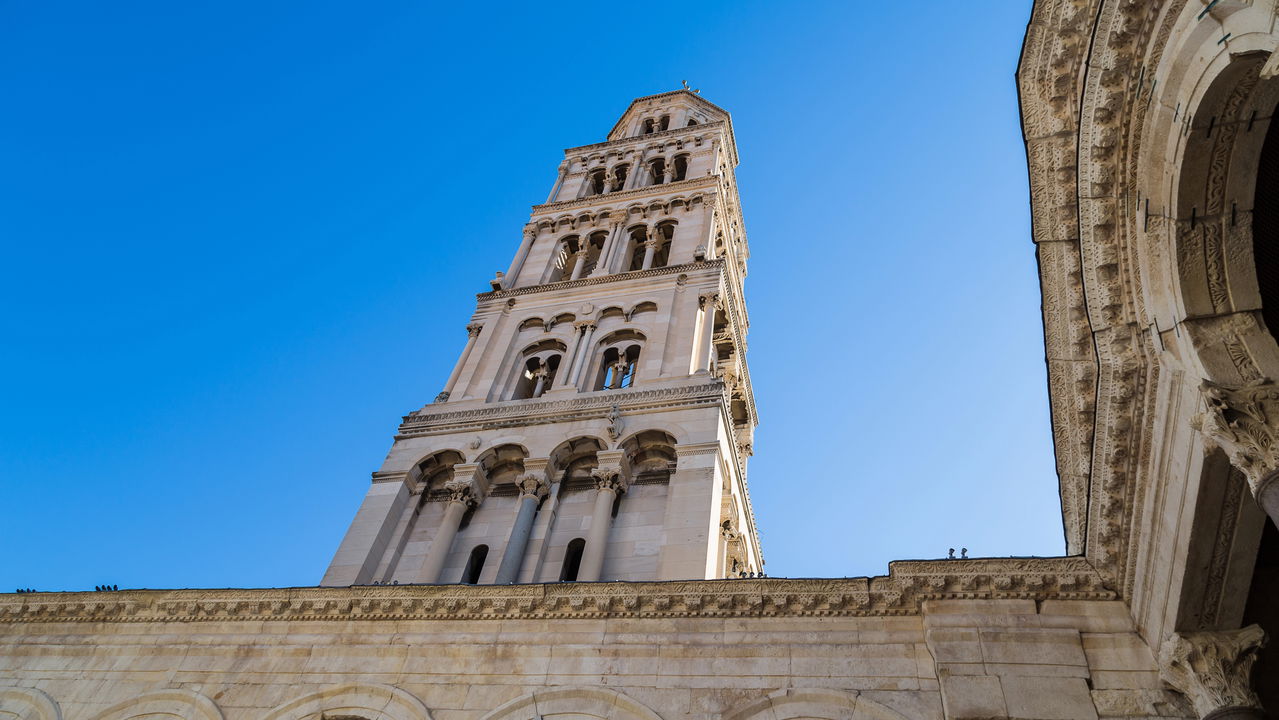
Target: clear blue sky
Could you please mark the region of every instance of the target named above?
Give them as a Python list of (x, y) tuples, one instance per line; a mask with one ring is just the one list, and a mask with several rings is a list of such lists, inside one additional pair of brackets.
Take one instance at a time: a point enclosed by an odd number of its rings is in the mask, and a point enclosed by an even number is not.
[(600, 141), (633, 97), (674, 89), (683, 78), (733, 114), (742, 159), (738, 174), (750, 242), (750, 360), (761, 417), (749, 479), (770, 575), (800, 576), (881, 575), (892, 558), (942, 557), (951, 546), (979, 555), (1060, 554), (1063, 544), (1049, 427), (1038, 289), (1013, 75), (1030, 2), (959, 3), (777, 2), (567, 4), (40, 2), (18, 0), (0, 9), (0, 236), (4, 249), (0, 270), (0, 588), (85, 589), (104, 582), (131, 587), (283, 586), (316, 584), (388, 448), (399, 418), (435, 397), (462, 347), (475, 293), (510, 262), (531, 205), (546, 198), (564, 148)]

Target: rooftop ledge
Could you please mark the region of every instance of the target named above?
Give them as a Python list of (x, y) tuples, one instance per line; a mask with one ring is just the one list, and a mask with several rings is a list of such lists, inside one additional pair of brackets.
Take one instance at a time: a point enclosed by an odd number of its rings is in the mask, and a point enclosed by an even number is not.
[(132, 590), (109, 592), (44, 592), (0, 595), (0, 623), (65, 622), (171, 622), (293, 620), (489, 620), (583, 618), (879, 616), (916, 615), (925, 600), (953, 599), (1114, 600), (1117, 596), (1083, 557), (1056, 557), (910, 561), (891, 562), (888, 576), (829, 579), (791, 579), (775, 578), (639, 582), (565, 583), (516, 585), (388, 585), (332, 588)]

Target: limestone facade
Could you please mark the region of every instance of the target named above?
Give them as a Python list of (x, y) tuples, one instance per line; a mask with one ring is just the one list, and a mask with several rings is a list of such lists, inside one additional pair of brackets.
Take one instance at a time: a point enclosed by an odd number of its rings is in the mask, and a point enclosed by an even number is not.
[(748, 322), (742, 289), (749, 254), (733, 174), (737, 156), (729, 114), (688, 90), (637, 99), (600, 144), (568, 149), (546, 202), (535, 207), (510, 265), (478, 299), (455, 367), (438, 396), (404, 420), (319, 588), (0, 595), (0, 720), (126, 720), (167, 717), (206, 720), (640, 720), (1254, 718), (1279, 712), (1279, 655), (1267, 636), (1279, 631), (1279, 343), (1279, 205), (1278, 38), (1272, 0), (1037, 0), (1018, 72), (1041, 282), (1053, 427), (1069, 557), (894, 562), (885, 577), (809, 580), (754, 578), (764, 566), (745, 481), (756, 415), (745, 356)]

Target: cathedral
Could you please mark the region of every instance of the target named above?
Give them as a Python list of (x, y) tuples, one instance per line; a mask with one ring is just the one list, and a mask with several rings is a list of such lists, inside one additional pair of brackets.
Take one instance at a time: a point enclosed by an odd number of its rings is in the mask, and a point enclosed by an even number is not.
[(1279, 35), (1275, 0), (1035, 0), (1017, 73), (1040, 282), (1053, 432), (1067, 551), (1064, 557), (893, 561), (883, 576), (834, 579), (767, 578), (747, 484), (757, 414), (747, 360), (748, 315), (743, 288), (750, 254), (735, 178), (738, 154), (730, 113), (688, 88), (637, 98), (598, 143), (566, 149), (545, 201), (534, 206), (506, 271), (496, 274), (456, 338), (457, 363), (435, 396), (404, 417), (319, 585), (285, 589), (137, 590), (0, 595), (0, 720), (1098, 720), (1104, 718), (1279, 718), (1279, 329), (1279, 122)]

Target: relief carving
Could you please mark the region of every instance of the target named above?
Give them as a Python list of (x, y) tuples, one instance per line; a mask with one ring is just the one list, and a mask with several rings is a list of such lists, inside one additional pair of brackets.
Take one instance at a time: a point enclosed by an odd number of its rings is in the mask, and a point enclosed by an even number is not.
[(1212, 632), (1176, 633), (1163, 644), (1159, 658), (1161, 678), (1188, 697), (1200, 717), (1205, 717), (1214, 711), (1229, 707), (1261, 709), (1259, 700), (1250, 687), (1250, 673), (1258, 651), (1265, 645), (1266, 636), (1259, 626), (1253, 625), (1238, 630)]
[(1193, 425), (1203, 434), (1208, 442), (1224, 451), (1233, 466), (1243, 472), (1255, 497), (1261, 499), (1262, 493), (1275, 480), (1279, 466), (1279, 448), (1276, 441), (1279, 436), (1279, 387), (1269, 381), (1263, 384), (1236, 389), (1204, 381), (1201, 387), (1207, 410), (1194, 418)]

